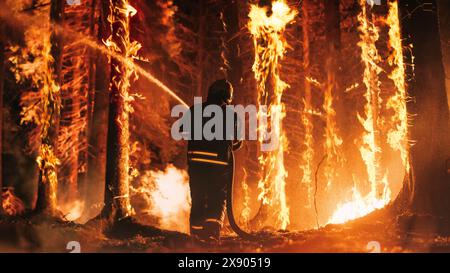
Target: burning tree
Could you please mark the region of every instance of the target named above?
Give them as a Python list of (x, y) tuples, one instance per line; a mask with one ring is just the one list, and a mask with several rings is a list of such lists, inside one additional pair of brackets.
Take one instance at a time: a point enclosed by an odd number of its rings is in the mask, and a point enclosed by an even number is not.
[(102, 212), (102, 217), (106, 218), (109, 222), (114, 222), (131, 216), (132, 212), (129, 196), (129, 178), (130, 174), (129, 163), (129, 114), (131, 110), (129, 89), (131, 81), (135, 74), (133, 70), (128, 64), (132, 62), (134, 57), (140, 48), (140, 44), (136, 42), (131, 42), (129, 29), (130, 17), (134, 15), (137, 11), (125, 0), (111, 0), (110, 5), (111, 13), (109, 19), (111, 26), (111, 35), (106, 44), (110, 50), (124, 57), (125, 61), (115, 58), (111, 58), (110, 99), (108, 122), (107, 151), (106, 172), (105, 205)]
[(17, 82), (24, 82), (29, 78), (31, 82), (31, 88), (21, 96), (21, 123), (35, 124), (36, 128), (30, 138), (30, 143), (38, 152), (37, 162), (39, 168), (38, 191), (35, 209), (36, 213), (59, 217), (57, 206), (57, 167), (59, 163), (56, 153), (60, 108), (61, 104), (60, 99), (61, 67), (62, 40), (57, 31), (57, 27), (62, 21), (62, 16), (64, 8), (64, 3), (57, 1), (52, 1), (49, 8), (44, 8), (37, 13), (36, 19), (42, 22), (35, 24), (26, 31), (24, 37), (26, 45), (21, 51), (18, 47), (11, 47), (14, 54), (10, 59)]
[[(277, 228), (285, 229), (289, 223), (289, 209), (286, 202), (285, 182), (286, 174), (283, 158), (286, 147), (286, 140), (282, 125), (285, 110), (281, 100), (284, 91), (288, 86), (279, 76), (279, 60), (283, 57), (286, 45), (282, 35), (287, 24), (295, 18), (296, 11), (291, 10), (284, 1), (277, 1), (265, 7), (253, 5), (249, 14), (250, 19), (248, 27), (254, 39), (255, 57), (253, 68), (257, 85), (258, 94), (259, 116), (263, 115), (270, 118), (269, 124), (262, 125), (257, 129), (260, 133), (260, 142), (267, 141), (265, 134), (270, 130), (275, 139), (272, 139), (274, 151), (262, 153), (258, 158), (261, 165), (262, 177), (258, 184), (260, 191), (259, 199), (263, 202), (260, 213), (255, 220), (260, 222), (255, 226), (259, 227), (273, 215), (278, 215), (273, 226)], [(262, 107), (268, 106), (264, 113)]]
[[(259, 116), (267, 115), (272, 123), (260, 126), (259, 130), (273, 132), (279, 145), (274, 151), (260, 153), (256, 147), (266, 142), (250, 143), (237, 161), (240, 165), (237, 177), (242, 178), (241, 203), (243, 224), (253, 223), (255, 229), (271, 225), (274, 229), (301, 229), (331, 223), (344, 223), (385, 207), (394, 196), (395, 172), (405, 173), (403, 189), (391, 207), (399, 214), (408, 213), (445, 218), (450, 207), (447, 196), (450, 191), (445, 165), (449, 152), (449, 112), (441, 50), (442, 46), (436, 9), (445, 17), (444, 2), (435, 0), (412, 5), (406, 1), (389, 1), (387, 6), (370, 7), (365, 0), (304, 0), (301, 7), (298, 1), (277, 0), (269, 1), (135, 1), (140, 15), (132, 18), (138, 11), (125, 0), (86, 1), (84, 5), (67, 7), (63, 1), (33, 1), (32, 11), (44, 24), (25, 28), (23, 51), (11, 45), (13, 70), (20, 83), (32, 86), (21, 93), (22, 122), (33, 124), (35, 133), (29, 134), (29, 140), (38, 156), (39, 182), (36, 212), (58, 217), (64, 195), (57, 196), (57, 187), (67, 185), (67, 200), (86, 198), (88, 208), (102, 200), (106, 204), (98, 217), (111, 224), (132, 217), (133, 195), (143, 194), (146, 203), (141, 212), (150, 216), (146, 224), (187, 232), (186, 220), (189, 208), (189, 196), (185, 173), (178, 168), (187, 162), (179, 155), (183, 144), (175, 144), (168, 133), (171, 119), (160, 114), (172, 106), (171, 101), (155, 90), (163, 90), (184, 105), (183, 99), (205, 94), (205, 88), (213, 78), (227, 76), (235, 86), (237, 102), (255, 103), (260, 106)], [(137, 72), (144, 76), (132, 89), (142, 88), (150, 98), (143, 103), (131, 104), (134, 99), (131, 90)], [(5, 58), (3, 49), (0, 53), (0, 96), (3, 92), (2, 63)], [(145, 58), (135, 60), (140, 44), (132, 40), (143, 41)], [(17, 204), (12, 191), (7, 191), (8, 204)], [(252, 223), (251, 208), (261, 205)], [(174, 199), (167, 201), (173, 189), (177, 189)], [(88, 46), (97, 51), (94, 61)], [(260, 195), (252, 202), (252, 189)], [(185, 91), (178, 96), (171, 88)], [(98, 15), (98, 30), (93, 24)], [(395, 156), (394, 164), (385, 163)], [(92, 157), (87, 155), (87, 141)], [(23, 210), (8, 209), (15, 213)], [(268, 106), (268, 113), (261, 108)]]

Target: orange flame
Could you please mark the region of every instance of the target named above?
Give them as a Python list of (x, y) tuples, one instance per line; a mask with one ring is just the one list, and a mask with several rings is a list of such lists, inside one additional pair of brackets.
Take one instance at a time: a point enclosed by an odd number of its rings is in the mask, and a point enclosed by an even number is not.
[(350, 220), (356, 219), (364, 216), (368, 214), (377, 209), (381, 209), (389, 203), (391, 193), (389, 187), (388, 182), (386, 177), (383, 178), (384, 190), (381, 197), (376, 196), (375, 192), (371, 192), (367, 195), (363, 197), (356, 187), (352, 187), (352, 201), (345, 203), (339, 204), (337, 209), (332, 216), (328, 223), (339, 224), (344, 223)]
[(31, 27), (26, 30), (24, 35), (26, 44), (24, 48), (14, 47), (11, 48), (14, 53), (10, 58), (12, 65), (11, 69), (14, 73), (18, 83), (30, 78), (32, 87), (38, 90), (38, 92), (31, 90), (26, 92), (22, 95), (20, 103), (21, 107), (21, 124), (36, 124), (39, 131), (36, 139), (31, 139), (30, 144), (38, 143), (39, 154), (36, 160), (42, 173), (42, 183), (49, 185), (49, 207), (52, 211), (56, 207), (57, 167), (59, 161), (55, 154), (54, 147), (49, 142), (49, 132), (55, 117), (59, 115), (61, 105), (60, 98), (60, 87), (55, 80), (53, 68), (54, 59), (51, 53), (51, 31), (49, 17), (49, 9), (47, 8), (42, 12), (32, 18)]
[(5, 214), (9, 216), (15, 216), (23, 214), (25, 210), (25, 206), (21, 199), (20, 199), (14, 195), (14, 191), (13, 188), (5, 188), (7, 189), (2, 192), (2, 200), (1, 198), (2, 203), (2, 207)]
[(358, 119), (361, 123), (364, 129), (362, 140), (363, 145), (360, 148), (361, 157), (366, 165), (367, 172), (370, 185), (370, 191), (366, 196), (362, 196), (354, 186), (353, 191), (353, 201), (340, 205), (330, 218), (329, 223), (341, 223), (366, 215), (374, 210), (382, 207), (389, 203), (391, 196), (387, 179), (385, 174), (381, 174), (380, 157), (381, 150), (379, 132), (379, 110), (381, 102), (380, 94), (380, 82), (378, 76), (381, 71), (379, 64), (380, 59), (376, 45), (379, 35), (378, 28), (374, 25), (373, 21), (368, 19), (366, 4), (366, 0), (359, 0), (361, 11), (358, 15), (360, 38), (358, 45), (361, 49), (361, 58), (364, 65), (364, 76), (363, 80), (366, 87), (366, 91), (364, 97), (366, 101), (365, 110), (365, 119), (358, 114)]
[(398, 1), (388, 2), (389, 8), (389, 12), (385, 23), (390, 27), (389, 32), (389, 46), (392, 52), (388, 60), (393, 69), (389, 77), (395, 84), (397, 91), (393, 96), (388, 99), (387, 104), (387, 108), (393, 110), (393, 115), (391, 118), (391, 122), (393, 126), (388, 133), (388, 142), (393, 149), (400, 152), (403, 164), (407, 172), (409, 171), (408, 152), (408, 117), (406, 105), (407, 97), (405, 75), (405, 68), (401, 36), (398, 3)]
[(247, 226), (250, 220), (250, 212), (251, 214), (250, 204), (249, 187), (247, 181), (247, 173), (245, 169), (246, 168), (243, 168), (244, 176), (242, 183), (243, 204), (243, 208), (240, 215), (240, 221), (242, 225)]
[[(132, 81), (137, 79), (138, 75), (132, 64), (142, 46), (138, 41), (131, 41), (130, 34), (130, 18), (136, 14), (137, 10), (129, 4), (129, 1), (123, 0), (118, 1), (110, 2), (110, 6), (111, 10), (108, 19), (111, 25), (111, 29), (115, 25), (120, 25), (120, 33), (116, 33), (112, 32), (111, 36), (104, 42), (110, 52), (109, 57), (113, 55), (121, 56), (120, 62), (113, 64), (113, 69), (120, 73), (120, 77), (116, 74), (112, 79), (112, 86), (114, 90), (118, 90), (118, 94), (123, 101), (120, 101), (123, 107), (116, 120), (117, 126), (120, 130), (119, 144), (123, 147), (130, 145), (129, 124), (129, 114), (133, 112), (133, 108), (131, 104), (138, 96), (130, 93), (130, 89)], [(129, 197), (130, 185), (130, 178), (133, 174), (129, 173), (122, 178), (118, 196), (114, 196), (115, 199), (121, 198), (122, 207), (126, 215), (132, 215), (134, 211), (131, 205)], [(130, 170), (130, 162), (129, 158), (131, 147), (127, 147), (120, 151), (120, 163), (124, 170)]]
[[(283, 35), (286, 25), (293, 20), (297, 13), (293, 10), (282, 0), (272, 2), (272, 13), (269, 17), (267, 7), (260, 7), (257, 5), (251, 5), (249, 16), (248, 28), (253, 37), (255, 52), (255, 60), (252, 68), (257, 82), (258, 96), (258, 101), (259, 105), (268, 105), (268, 111), (267, 116), (272, 118), (272, 132), (275, 132), (279, 145), (275, 151), (262, 153), (259, 159), (263, 175), (258, 184), (260, 191), (259, 199), (262, 200), (263, 204), (271, 206), (277, 215), (276, 224), (277, 228), (285, 229), (289, 223), (289, 209), (287, 205), (285, 187), (285, 179), (287, 175), (284, 165), (284, 153), (287, 147), (285, 134), (282, 128), (282, 120), (285, 113), (284, 106), (281, 102), (281, 98), (284, 91), (288, 86), (285, 82), (281, 80), (279, 73), (279, 61), (284, 55), (287, 45)], [(269, 131), (269, 127), (264, 125), (260, 125), (259, 130), (260, 133)], [(266, 84), (269, 80), (272, 84), (273, 92), (272, 94)], [(261, 108), (259, 114), (262, 115)]]
[(306, 207), (311, 209), (313, 202), (313, 179), (312, 177), (313, 173), (314, 151), (313, 147), (314, 143), (313, 134), (314, 125), (313, 127), (312, 112), (314, 111), (312, 105), (311, 85), (313, 84), (317, 86), (321, 85), (318, 80), (311, 77), (310, 60), (310, 51), (309, 24), (308, 6), (303, 3), (302, 12), (303, 19), (302, 23), (303, 45), (303, 66), (305, 73), (304, 90), (303, 109), (301, 117), (301, 121), (304, 128), (304, 149), (301, 155), (301, 163), (299, 167), (302, 171), (302, 176), (301, 183), (306, 186)]

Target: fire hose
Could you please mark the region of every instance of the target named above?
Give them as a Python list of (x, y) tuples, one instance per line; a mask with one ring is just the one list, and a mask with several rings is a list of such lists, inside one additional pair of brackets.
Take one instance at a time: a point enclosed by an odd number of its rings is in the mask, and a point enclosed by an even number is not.
[(234, 216), (233, 209), (233, 194), (234, 180), (235, 164), (234, 155), (232, 152), (229, 166), (231, 167), (230, 174), (231, 172), (230, 178), (228, 182), (227, 189), (227, 201), (226, 199), (227, 207), (227, 214), (230, 225), (233, 231), (239, 236), (244, 239), (251, 240), (255, 240), (259, 238), (256, 235), (249, 233), (241, 229), (239, 225), (237, 223)]

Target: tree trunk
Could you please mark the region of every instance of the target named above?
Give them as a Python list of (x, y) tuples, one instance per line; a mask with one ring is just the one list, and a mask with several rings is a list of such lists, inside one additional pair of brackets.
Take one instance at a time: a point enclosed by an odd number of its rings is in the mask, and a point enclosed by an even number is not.
[[(57, 204), (56, 200), (57, 188), (57, 180), (56, 175), (57, 171), (57, 167), (49, 162), (44, 162), (49, 158), (44, 158), (41, 163), (41, 167), (39, 172), (38, 189), (38, 195), (35, 208), (35, 213), (43, 213), (52, 216), (57, 216)], [(49, 99), (51, 105), (47, 106), (50, 110), (50, 125), (47, 132), (42, 139), (41, 150), (44, 144), (48, 149), (45, 153), (50, 153), (50, 156), (54, 156), (56, 152), (56, 141), (58, 133), (59, 115), (59, 97)], [(52, 64), (53, 68), (53, 76), (59, 87), (61, 84), (62, 54), (63, 42), (61, 36), (57, 34), (57, 31), (53, 28), (51, 36), (51, 54), (54, 60)], [(50, 20), (52, 25), (60, 25), (63, 21), (64, 5), (65, 1), (52, 0), (50, 8)]]
[[(127, 102), (130, 74), (130, 69), (123, 63), (115, 58), (111, 58), (111, 75), (110, 82), (111, 89), (109, 95), (109, 106), (107, 144), (106, 176), (105, 199), (105, 205), (102, 212), (102, 216), (112, 224), (131, 215), (131, 207), (129, 197), (129, 113), (127, 109)], [(112, 40), (117, 46), (116, 53), (121, 55), (126, 58), (130, 59), (129, 53), (126, 48), (130, 46), (129, 27), (129, 12), (126, 8), (129, 2), (125, 0), (112, 0), (112, 17)]]
[[(105, 174), (107, 143), (108, 119), (109, 93), (109, 83), (110, 67), (108, 64), (108, 57), (101, 53), (97, 53), (95, 60), (95, 83), (94, 101), (92, 107), (92, 115), (89, 134), (88, 157), (86, 194), (86, 208), (90, 209), (94, 205), (103, 202)], [(107, 19), (109, 12), (109, 5), (107, 1), (100, 1), (99, 6), (100, 13), (98, 20), (98, 41), (106, 40), (110, 33)], [(88, 212), (89, 215), (94, 215), (97, 211)]]
[(312, 105), (312, 87), (308, 78), (311, 77), (310, 42), (310, 33), (309, 4), (310, 4), (309, 0), (305, 0), (302, 5), (301, 12), (302, 41), (303, 43), (302, 49), (303, 59), (303, 71), (304, 75), (303, 88), (303, 99), (304, 103), (302, 115), (302, 123), (304, 131), (304, 148), (302, 156), (302, 163), (301, 169), (303, 170), (302, 177), (302, 181), (305, 185), (307, 193), (307, 207), (312, 207), (313, 203), (313, 176), (312, 178), (313, 171), (314, 151), (313, 147), (314, 143), (313, 134), (314, 127), (311, 113)]
[[(331, 184), (326, 186), (332, 186), (335, 196), (339, 195), (343, 191), (345, 186), (342, 183), (343, 178), (337, 178), (336, 172), (342, 162), (342, 157), (340, 145), (335, 138), (341, 138), (340, 133), (337, 127), (336, 112), (342, 107), (339, 105), (340, 99), (340, 93), (338, 81), (338, 65), (340, 61), (341, 35), (340, 26), (340, 15), (339, 10), (340, 0), (325, 0), (325, 22), (326, 28), (325, 32), (327, 48), (327, 54), (325, 63), (325, 67), (327, 76), (323, 107), (326, 114), (326, 128), (325, 132), (326, 140), (324, 145), (326, 157), (325, 173), (327, 174), (327, 183)], [(332, 180), (336, 185), (331, 185)]]
[(340, 24), (340, 15), (339, 10), (340, 0), (325, 0), (325, 17), (326, 29), (325, 33), (326, 37), (328, 54), (327, 59), (327, 72), (329, 81), (334, 91), (337, 87), (337, 77), (338, 65), (340, 58), (341, 39)]
[[(88, 80), (87, 103), (87, 124), (82, 136), (87, 138), (87, 141), (90, 145), (90, 137), (92, 129), (93, 115), (93, 111), (95, 100), (95, 93), (96, 58), (97, 54), (96, 50), (92, 48), (88, 48)], [(85, 200), (88, 198), (88, 186), (89, 150), (89, 145), (88, 145), (87, 149), (82, 151), (80, 157), (87, 168), (78, 176), (78, 191), (80, 196)], [(90, 18), (89, 35), (91, 38), (95, 37), (96, 23), (96, 13), (98, 5), (98, 1), (94, 0), (91, 0), (90, 5)], [(107, 65), (100, 67), (107, 67)]]
[[(445, 160), (450, 156), (449, 115), (445, 85), (444, 67), (442, 61), (441, 45), (436, 8), (436, 0), (424, 0), (412, 2), (405, 0), (399, 0), (399, 7), (402, 19), (401, 24), (403, 36), (412, 40), (405, 39), (405, 48), (410, 42), (413, 46), (412, 51), (415, 67), (414, 72), (409, 68), (409, 78), (413, 79), (408, 83), (408, 90), (411, 101), (408, 105), (408, 111), (411, 117), (410, 138), (414, 143), (410, 149), (411, 171), (410, 175), (406, 177), (404, 185), (397, 202), (401, 210), (418, 214), (430, 214), (434, 216), (447, 216), (450, 208), (449, 201), (450, 190), (449, 177), (445, 169)], [(410, 58), (406, 63), (412, 63)]]

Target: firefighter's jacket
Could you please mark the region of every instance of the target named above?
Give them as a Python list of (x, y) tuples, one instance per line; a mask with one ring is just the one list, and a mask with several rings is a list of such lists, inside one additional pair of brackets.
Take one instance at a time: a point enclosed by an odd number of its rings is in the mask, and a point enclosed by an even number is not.
[[(195, 140), (194, 135), (194, 126), (197, 126), (194, 115), (194, 107), (195, 105), (190, 108), (190, 131), (184, 131), (184, 133), (190, 134), (190, 139), (188, 142), (188, 164), (197, 163), (205, 163), (205, 165), (221, 165), (226, 166), (230, 164), (231, 153), (241, 147), (243, 141), (237, 139), (238, 137), (237, 133), (241, 126), (241, 122), (234, 110), (232, 115), (226, 115), (226, 104), (220, 106), (222, 110), (222, 115), (223, 119), (222, 123), (223, 127), (223, 135), (222, 139), (206, 140), (202, 133), (201, 140)], [(233, 126), (233, 130), (226, 130), (227, 120), (233, 115), (234, 121)], [(203, 133), (203, 127), (212, 117), (202, 117), (202, 121), (201, 128)], [(202, 104), (202, 110), (204, 110), (210, 103), (206, 102)]]

